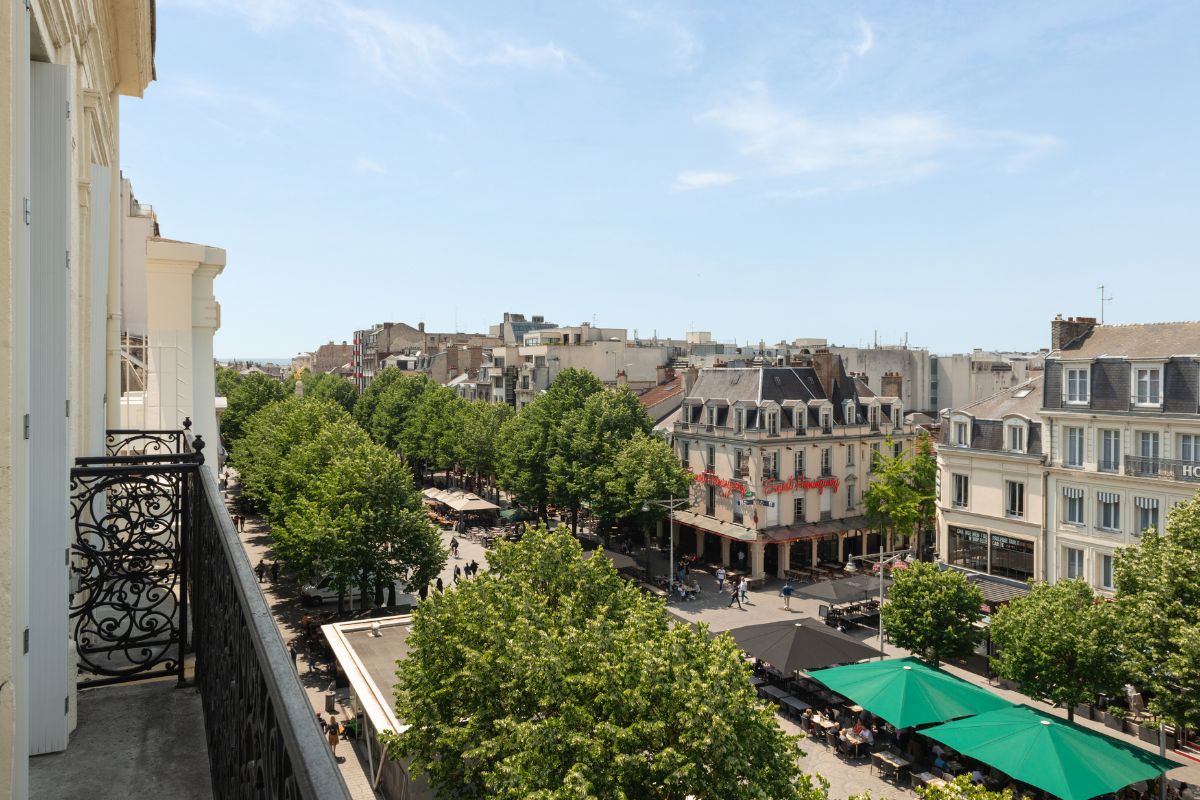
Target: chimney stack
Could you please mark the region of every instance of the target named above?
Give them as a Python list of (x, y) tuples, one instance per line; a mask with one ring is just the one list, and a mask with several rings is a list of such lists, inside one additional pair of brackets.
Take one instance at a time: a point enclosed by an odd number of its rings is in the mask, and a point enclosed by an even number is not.
[(826, 397), (833, 398), (835, 383), (841, 371), (841, 362), (840, 357), (832, 353), (826, 348), (818, 348), (813, 355), (813, 368)]
[(694, 366), (690, 365), (683, 370), (682, 383), (683, 393), (685, 397), (690, 395), (691, 391), (695, 384), (698, 374), (698, 369)]
[(1072, 317), (1064, 320), (1061, 314), (1057, 314), (1051, 324), (1051, 350), (1060, 350), (1076, 340), (1090, 333), (1097, 324), (1096, 317)]
[(881, 378), (880, 391), (882, 396), (902, 398), (903, 376), (899, 373), (895, 372), (885, 372)]

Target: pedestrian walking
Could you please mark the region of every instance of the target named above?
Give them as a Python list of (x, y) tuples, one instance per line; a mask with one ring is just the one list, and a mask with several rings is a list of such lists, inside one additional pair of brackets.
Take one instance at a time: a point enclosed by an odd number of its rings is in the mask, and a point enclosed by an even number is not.
[(280, 566), (278, 561), (273, 561), (270, 567), (270, 577), (271, 583), (277, 583), (279, 578), (280, 570)]
[(781, 595), (784, 600), (784, 609), (790, 611), (790, 602), (793, 592), (793, 588), (790, 581), (787, 581), (781, 591)]
[(246, 518), (244, 514), (239, 514), (238, 521), (238, 532), (245, 532), (246, 522)]
[(452, 537), (450, 543), (450, 547), (453, 557), (457, 559), (459, 556), (459, 543), (456, 537)]
[(470, 569), (470, 574), (473, 578), (478, 573), (479, 565), (477, 561), (473, 559), (469, 565)]
[(748, 595), (749, 583), (747, 577), (742, 577), (739, 588), (742, 603), (743, 602), (748, 602)]
[(294, 668), (297, 666), (298, 651), (295, 644), (295, 640), (291, 640), (288, 644), (288, 649)]
[[(459, 582), (461, 577), (462, 571), (457, 563), (454, 567), (453, 576), (453, 580), (456, 586)], [(469, 570), (469, 564), (468, 567)]]
[(739, 609), (743, 608), (741, 599), (736, 587), (731, 585), (731, 598), (727, 607), (732, 607), (736, 601)]
[(327, 739), (336, 760), (336, 750), (340, 739), (339, 734), (339, 724), (336, 719), (332, 715), (326, 731)]
[(266, 570), (266, 566), (264, 560), (260, 558), (260, 560), (254, 569), (259, 583), (263, 583)]
[(723, 566), (718, 566), (716, 573), (716, 578), (718, 582), (718, 592), (723, 594), (723, 589), (726, 576), (726, 572)]
[(316, 658), (311, 650), (306, 653), (306, 660), (308, 668), (308, 672), (311, 673), (316, 670)]
[(323, 734), (326, 733), (328, 726), (320, 711), (316, 711), (316, 719), (319, 726)]
[(444, 587), (443, 582), (440, 576), (436, 580), (435, 589), (440, 593), (444, 591)]

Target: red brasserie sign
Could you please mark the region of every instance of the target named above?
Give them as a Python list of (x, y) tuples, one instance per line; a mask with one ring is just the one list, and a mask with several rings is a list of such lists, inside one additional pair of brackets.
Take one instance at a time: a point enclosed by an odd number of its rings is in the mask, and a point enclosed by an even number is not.
[(741, 482), (728, 480), (720, 478), (712, 473), (704, 472), (702, 473), (693, 473), (695, 481), (702, 484), (715, 486), (728, 492), (736, 492), (740, 494), (745, 494), (747, 490), (747, 486)]
[(786, 481), (764, 484), (763, 493), (768, 494), (778, 493), (800, 489), (817, 489), (819, 493), (825, 488), (831, 488), (835, 493), (839, 486), (839, 479), (835, 477), (825, 478), (814, 480), (794, 477)]

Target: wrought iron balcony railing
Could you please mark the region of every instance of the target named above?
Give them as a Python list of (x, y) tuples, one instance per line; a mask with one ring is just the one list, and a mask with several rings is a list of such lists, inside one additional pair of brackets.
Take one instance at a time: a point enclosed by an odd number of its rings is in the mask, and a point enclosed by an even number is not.
[(204, 442), (186, 431), (109, 431), (106, 457), (79, 459), (71, 474), (73, 524), (71, 624), (79, 654), (80, 686), (111, 684), (169, 674), (187, 686), (189, 664), (201, 697), (213, 790), (215, 797), (346, 799), (350, 797), (330, 750), (318, 728), (308, 700), (231, 521), (212, 472), (204, 466)]
[(1136, 456), (1125, 456), (1124, 473), (1129, 476), (1163, 478), (1180, 481), (1200, 483), (1200, 462)]

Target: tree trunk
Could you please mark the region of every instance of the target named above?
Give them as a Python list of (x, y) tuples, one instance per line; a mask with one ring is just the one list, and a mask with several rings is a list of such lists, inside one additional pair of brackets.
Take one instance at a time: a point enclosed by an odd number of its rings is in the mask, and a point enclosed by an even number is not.
[(1067, 716), (1068, 722), (1074, 722), (1074, 705), (1070, 703), (1067, 707)]
[(380, 577), (377, 575), (374, 582), (374, 596), (373, 601), (375, 606), (378, 607), (383, 606), (384, 602), (383, 596), (384, 584)]
[(367, 610), (368, 590), (370, 585), (369, 574), (364, 568), (360, 574), (359, 584), (360, 604), (360, 610)]
[(346, 601), (346, 591), (344, 587), (339, 587), (338, 592), (338, 615), (340, 616), (344, 614), (346, 609), (345, 605)]
[(572, 518), (572, 534), (576, 536), (578, 535), (578, 530), (579, 510), (578, 506), (573, 506), (571, 514)]

